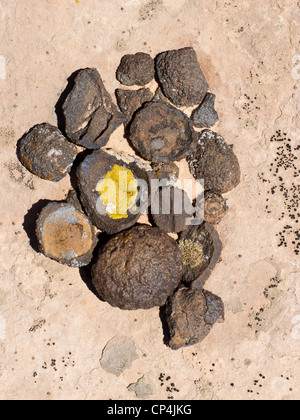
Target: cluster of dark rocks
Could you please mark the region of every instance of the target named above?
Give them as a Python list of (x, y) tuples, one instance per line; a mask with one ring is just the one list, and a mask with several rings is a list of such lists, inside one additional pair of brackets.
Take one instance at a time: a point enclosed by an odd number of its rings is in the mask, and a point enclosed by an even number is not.
[[(240, 167), (232, 147), (219, 135), (209, 129), (219, 120), (215, 107), (215, 95), (209, 92), (209, 87), (192, 47), (160, 53), (154, 60), (149, 54), (141, 53), (123, 56), (116, 73), (117, 80), (125, 86), (135, 86), (139, 89), (117, 89), (115, 103), (105, 87), (98, 71), (92, 68), (80, 70), (74, 75), (61, 109), (64, 118), (60, 129), (47, 123), (36, 125), (19, 140), (18, 155), (23, 165), (34, 174), (45, 180), (57, 182), (72, 171), (76, 170), (76, 185), (64, 202), (51, 202), (41, 212), (37, 221), (36, 234), (41, 252), (48, 257), (72, 267), (91, 266), (92, 281), (101, 299), (120, 309), (131, 310), (161, 307), (168, 329), (170, 348), (176, 349), (202, 341), (216, 322), (224, 321), (224, 306), (221, 299), (204, 289), (206, 282), (220, 258), (222, 245), (213, 225), (219, 223), (227, 211), (227, 203), (222, 195), (237, 186), (240, 181)], [(174, 163), (186, 158), (192, 175), (205, 181), (204, 204), (204, 221), (201, 225), (186, 223), (197, 216), (198, 209), (190, 203), (189, 211), (175, 212), (175, 197), (181, 197), (185, 202), (190, 202), (186, 192), (176, 187), (180, 168)], [(137, 157), (106, 147), (112, 133), (124, 123), (125, 134)], [(150, 196), (155, 197), (155, 202), (162, 203), (165, 191), (170, 195), (170, 213), (164, 214), (161, 203), (151, 218), (152, 226), (137, 224), (141, 214), (150, 207)], [(127, 207), (121, 209), (111, 198), (106, 181), (115, 181), (118, 196), (124, 194), (128, 198)], [(120, 175), (125, 174), (132, 181), (131, 185), (119, 182)], [(147, 85), (155, 79), (158, 84), (155, 94)], [(159, 189), (151, 191), (153, 179), (160, 180)], [(194, 108), (189, 118), (185, 110), (190, 107)], [(178, 240), (173, 239), (168, 233), (178, 233)], [(99, 233), (107, 234), (105, 241), (99, 239)], [(138, 186), (136, 180), (143, 180), (143, 186)]]

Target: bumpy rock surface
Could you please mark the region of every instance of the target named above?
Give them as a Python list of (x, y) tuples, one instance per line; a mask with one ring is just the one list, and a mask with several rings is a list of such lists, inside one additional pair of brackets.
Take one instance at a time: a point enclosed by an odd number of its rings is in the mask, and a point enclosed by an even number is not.
[(62, 134), (59, 129), (49, 124), (45, 123), (34, 126), (19, 142), (18, 147), (18, 155), (21, 162), (29, 171), (41, 178), (47, 180), (57, 182), (66, 176), (70, 171), (77, 154), (76, 146), (68, 142), (68, 141)]
[(113, 102), (111, 97), (104, 86), (103, 82), (100, 75), (96, 69), (92, 68), (87, 68), (78, 72), (74, 82), (74, 86), (63, 105), (63, 109), (65, 120), (65, 130), (69, 139), (76, 144), (91, 149), (98, 149), (106, 145), (111, 135), (124, 120), (124, 116)]
[(188, 226), (195, 210), (186, 192), (178, 188), (165, 186), (167, 187), (160, 188), (156, 193), (154, 197), (154, 201), (152, 204), (152, 216), (155, 224), (163, 231), (167, 233), (178, 233), (184, 231)]
[(154, 61), (150, 55), (145, 53), (139, 52), (140, 53), (125, 55), (121, 60), (121, 62), (116, 72), (117, 80), (124, 85), (129, 86), (137, 85), (139, 86), (143, 86), (151, 82), (154, 77), (155, 72), (154, 67)]
[(203, 341), (210, 332), (215, 322), (224, 322), (224, 306), (222, 300), (218, 297), (207, 291), (203, 290), (192, 290), (185, 287), (180, 287), (171, 298), (168, 299), (165, 309), (165, 313), (170, 336), (169, 346), (174, 350), (184, 347), (196, 344)]
[(174, 163), (172, 162), (170, 163), (152, 163), (152, 167), (157, 179), (161, 182), (160, 186), (174, 186), (178, 180), (180, 171), (178, 166)]
[(203, 288), (212, 271), (219, 260), (222, 250), (222, 244), (216, 231), (213, 226), (207, 223), (197, 226), (191, 226), (179, 235), (178, 244), (182, 254), (184, 267), (184, 271), (182, 280), (184, 284), (192, 285), (196, 288)]
[(209, 128), (213, 126), (219, 119), (218, 114), (215, 109), (215, 104), (216, 96), (211, 93), (207, 93), (203, 101), (199, 107), (195, 110), (193, 112), (191, 117), (194, 124), (197, 128)]
[(192, 175), (197, 179), (204, 179), (205, 184), (204, 185), (206, 190), (211, 190), (220, 194), (227, 193), (237, 186), (240, 182), (240, 168), (238, 160), (233, 151), (233, 146), (227, 144), (222, 136), (209, 130), (204, 130), (199, 134), (198, 143), (196, 151), (187, 158)]
[(97, 260), (93, 267), (92, 274), (93, 283), (100, 296), (112, 306), (127, 310), (146, 309), (164, 305), (167, 299), (174, 291), (180, 282), (182, 274), (182, 258), (177, 243), (170, 237), (159, 229), (144, 225), (138, 225), (111, 238), (100, 250)]
[(202, 102), (208, 90), (208, 84), (197, 60), (196, 51), (192, 48), (184, 48), (182, 49), (169, 51), (159, 54), (156, 59), (156, 71), (158, 79), (164, 94), (171, 102), (180, 107), (197, 105)]
[(135, 90), (131, 90), (117, 89), (116, 92), (116, 96), (118, 104), (125, 117), (125, 125), (127, 126), (131, 121), (135, 112), (143, 106), (146, 102), (150, 102), (152, 100), (153, 96), (152, 92), (148, 89), (144, 88), (144, 89)]
[(130, 140), (133, 147), (140, 156), (147, 160), (154, 162), (160, 162), (165, 163), (178, 161), (186, 157), (194, 151), (196, 146), (197, 136), (189, 119), (184, 113), (170, 105), (157, 102), (147, 104), (138, 112), (134, 118), (130, 128)]
[(47, 205), (41, 212), (37, 222), (36, 232), (41, 251), (44, 255), (61, 263), (73, 267), (81, 267), (89, 264), (92, 258), (94, 249), (96, 244), (96, 239), (94, 229), (89, 220), (84, 214), (76, 209), (73, 205), (65, 203), (54, 202)]
[[(149, 179), (154, 176), (150, 165), (144, 164), (137, 159), (124, 153), (108, 150), (104, 151), (100, 150), (86, 157), (78, 169), (77, 174), (81, 201), (84, 208), (93, 223), (100, 229), (109, 234), (115, 234), (134, 225), (138, 220), (142, 212), (148, 208), (150, 190)], [(137, 189), (138, 185), (137, 180), (143, 180), (143, 185), (139, 184), (140, 188), (139, 194)]]
[(211, 191), (206, 191), (204, 197), (204, 218), (205, 222), (213, 224), (218, 224), (223, 218), (228, 210), (227, 202), (222, 195), (215, 193)]

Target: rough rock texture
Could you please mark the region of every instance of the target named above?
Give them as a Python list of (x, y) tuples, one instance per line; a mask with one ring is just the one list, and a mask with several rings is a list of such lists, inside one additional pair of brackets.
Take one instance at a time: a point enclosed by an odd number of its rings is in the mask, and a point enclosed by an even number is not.
[(153, 95), (150, 89), (142, 88), (144, 89), (134, 90), (116, 89), (116, 96), (118, 104), (125, 117), (125, 125), (127, 126), (131, 121), (133, 117), (137, 110), (139, 110), (144, 103), (152, 101)]
[(180, 171), (178, 166), (174, 163), (173, 162), (169, 163), (152, 163), (152, 168), (157, 178), (163, 186), (168, 186), (166, 185), (174, 186), (178, 180)]
[(122, 58), (119, 66), (117, 70), (116, 74), (118, 81), (124, 85), (129, 86), (137, 85), (139, 86), (143, 86), (151, 82), (154, 77), (154, 61), (150, 55), (145, 53), (139, 52), (140, 53), (126, 55)]
[(41, 251), (44, 255), (70, 267), (80, 267), (88, 265), (91, 261), (93, 255), (93, 251), (96, 245), (96, 238), (94, 229), (89, 220), (84, 214), (76, 209), (72, 204), (54, 202), (47, 205), (41, 212), (37, 221), (36, 232), (37, 237)]
[(192, 205), (191, 201), (186, 192), (178, 188), (171, 186), (172, 187), (165, 186), (158, 190), (154, 197), (154, 202), (152, 203), (151, 212), (154, 222), (161, 230), (167, 233), (178, 233), (186, 230), (189, 225), (195, 210)]
[(209, 128), (213, 126), (219, 119), (218, 114), (215, 109), (215, 104), (216, 96), (211, 93), (207, 93), (203, 101), (198, 108), (194, 110), (191, 117), (194, 125), (198, 128)]
[(173, 350), (177, 350), (182, 347), (193, 345), (203, 341), (207, 336), (216, 322), (224, 322), (224, 305), (221, 299), (211, 293), (204, 290), (192, 290), (184, 287), (180, 287), (173, 296), (168, 299), (165, 309), (166, 320), (168, 325), (170, 338), (169, 345)]
[[(110, 1), (10, 0), (1, 2), (0, 101), (1, 180), (0, 225), (0, 351), (1, 399), (75, 400), (130, 400), (136, 396), (126, 388), (144, 375), (153, 386), (153, 399), (168, 402), (168, 396), (180, 400), (284, 400), (299, 399), (300, 389), (299, 359), (300, 339), (300, 304), (299, 257), (295, 253), (294, 237), (299, 225), (296, 211), (294, 220), (290, 219), (288, 209), (297, 190), (298, 179), (282, 166), (275, 178), (277, 162), (270, 166), (289, 145), (296, 156), (300, 130), (299, 111), (299, 7), (295, 0), (224, 0), (212, 1), (166, 0), (162, 1), (134, 0)], [(226, 311), (225, 324), (217, 324), (201, 344), (172, 351), (163, 344), (163, 331), (157, 308), (146, 311), (122, 311), (100, 302), (87, 286), (77, 269), (58, 264), (33, 250), (23, 226), (24, 216), (40, 199), (63, 200), (71, 187), (68, 175), (58, 184), (44, 181), (26, 171), (16, 158), (16, 143), (26, 129), (43, 120), (56, 126), (57, 120), (53, 107), (70, 74), (83, 66), (97, 67), (111, 96), (118, 87), (114, 72), (124, 54), (141, 50), (156, 55), (163, 50), (193, 46), (213, 92), (217, 95), (219, 116), (218, 131), (233, 144), (241, 166), (241, 185), (226, 195), (230, 211), (217, 228), (223, 243), (222, 260), (215, 268), (205, 288), (223, 298)], [(112, 337), (121, 335), (132, 338), (142, 356), (118, 377), (104, 371), (99, 362), (103, 350)], [(132, 153), (120, 127), (110, 138), (110, 147)], [(192, 178), (184, 159), (180, 164), (180, 180)], [(285, 232), (286, 247), (276, 235), (288, 225), (292, 227), (292, 233)], [(28, 226), (34, 229), (35, 225), (29, 213)], [(2, 79), (4, 67), (6, 61), (6, 79)], [(147, 216), (142, 216), (141, 221), (147, 222)], [(269, 141), (274, 135), (278, 141)]]
[(112, 306), (127, 310), (146, 309), (164, 305), (167, 299), (174, 291), (180, 282), (182, 274), (182, 257), (176, 241), (157, 228), (153, 228), (145, 225), (138, 225), (115, 236), (99, 250), (98, 258), (93, 267), (92, 277), (94, 286), (101, 297)]
[(212, 225), (205, 223), (198, 226), (191, 226), (179, 235), (178, 244), (182, 254), (184, 267), (184, 272), (182, 281), (186, 284), (191, 285), (196, 288), (203, 288), (220, 258), (222, 250), (222, 245), (217, 232)]
[[(148, 206), (150, 190), (149, 180), (151, 176), (152, 171), (150, 166), (129, 155), (111, 150), (100, 150), (86, 157), (78, 169), (77, 174), (81, 201), (86, 212), (89, 216), (92, 222), (101, 230), (109, 234), (115, 234), (134, 225), (138, 220), (142, 212), (146, 210)], [(126, 190), (122, 191), (122, 178), (119, 172), (109, 180), (112, 184), (103, 184), (108, 175), (114, 172), (116, 167), (125, 173)], [(136, 198), (131, 202), (130, 196), (134, 189), (136, 190)], [(136, 184), (139, 180), (144, 181), (143, 186), (140, 182), (140, 190), (138, 194), (138, 184)], [(124, 207), (118, 215), (118, 210), (122, 206)]]
[(112, 133), (121, 125), (124, 120), (123, 115), (113, 102), (103, 83), (100, 75), (95, 68), (87, 68), (79, 71), (75, 78), (73, 88), (67, 97), (63, 107), (65, 122), (65, 129), (67, 136), (76, 144), (91, 149), (99, 149), (107, 144)]
[(105, 371), (118, 377), (126, 370), (130, 368), (132, 364), (138, 357), (136, 347), (134, 341), (129, 338), (125, 336), (116, 336), (108, 342), (103, 351), (100, 361), (101, 366)]
[(204, 185), (206, 190), (211, 190), (220, 194), (229, 192), (240, 183), (240, 167), (238, 159), (233, 151), (233, 146), (228, 145), (225, 141), (223, 137), (209, 130), (204, 130), (199, 134), (198, 143), (196, 151), (187, 158), (192, 175), (197, 179), (204, 180)]
[(186, 48), (164, 52), (160, 54), (156, 57), (156, 70), (158, 79), (164, 94), (171, 102), (180, 107), (197, 105), (203, 101), (208, 89), (208, 84), (199, 64), (197, 60), (196, 51), (192, 48)]
[(158, 162), (167, 163), (181, 160), (193, 152), (196, 146), (196, 134), (193, 129), (191, 122), (184, 113), (170, 105), (157, 102), (146, 104), (137, 114), (136, 114), (130, 127), (130, 141), (133, 147), (138, 154), (145, 159), (154, 162)]
[(223, 218), (228, 211), (228, 207), (227, 203), (225, 199), (222, 195), (215, 193), (211, 191), (206, 191), (204, 195), (204, 221), (208, 223), (214, 224), (218, 224)]
[(70, 171), (77, 154), (76, 146), (68, 142), (68, 141), (62, 134), (59, 129), (47, 123), (43, 123), (35, 126), (26, 134), (20, 140), (18, 144), (18, 156), (22, 164), (32, 173), (45, 180), (57, 182), (66, 176)]

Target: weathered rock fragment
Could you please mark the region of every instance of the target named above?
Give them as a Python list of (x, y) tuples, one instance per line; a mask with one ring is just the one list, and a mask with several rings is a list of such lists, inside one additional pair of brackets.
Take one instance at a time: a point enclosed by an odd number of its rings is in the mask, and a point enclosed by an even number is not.
[(223, 218), (227, 212), (228, 208), (227, 203), (225, 199), (222, 195), (215, 193), (211, 191), (206, 191), (204, 195), (204, 221), (208, 223), (214, 224), (218, 224)]
[(123, 336), (115, 336), (108, 342), (103, 351), (101, 357), (100, 362), (101, 366), (105, 371), (110, 373), (118, 377), (126, 370), (130, 368), (132, 364), (138, 357), (136, 346), (133, 340), (127, 337)]
[(157, 179), (161, 182), (160, 186), (175, 186), (178, 180), (179, 176), (179, 168), (175, 163), (171, 162), (172, 163), (152, 163), (152, 168), (155, 174)]
[(216, 96), (211, 93), (207, 93), (203, 101), (197, 109), (193, 111), (191, 118), (194, 125), (198, 128), (209, 128), (213, 126), (219, 119), (218, 114), (215, 109), (215, 104)]
[(218, 297), (207, 291), (199, 289), (191, 289), (181, 286), (167, 301), (165, 308), (165, 313), (169, 331), (170, 338), (169, 345), (174, 351), (183, 347), (194, 345), (203, 341), (210, 332), (215, 322), (224, 322), (224, 306), (222, 300)]
[(192, 217), (195, 211), (189, 198), (186, 192), (178, 188), (171, 186), (166, 186), (159, 189), (154, 196), (154, 201), (152, 204), (152, 216), (155, 224), (163, 231), (167, 233), (178, 233), (184, 231), (189, 225)]
[(222, 194), (230, 191), (238, 185), (240, 181), (240, 168), (238, 160), (233, 151), (233, 146), (226, 143), (223, 137), (209, 130), (204, 130), (199, 134), (198, 143), (196, 151), (187, 158), (192, 175), (197, 179), (203, 179), (205, 189), (214, 191), (216, 193)]
[(54, 202), (47, 205), (41, 212), (37, 222), (36, 232), (41, 252), (46, 256), (57, 261), (62, 264), (65, 264), (72, 267), (80, 267), (90, 264), (96, 243), (96, 238), (94, 229), (89, 220), (85, 215), (70, 204), (61, 202)]
[(37, 176), (45, 180), (57, 182), (66, 176), (70, 171), (77, 154), (76, 146), (70, 143), (62, 134), (59, 129), (47, 123), (43, 123), (35, 126), (19, 141), (18, 148), (18, 155), (21, 162), (28, 170)]
[(150, 55), (142, 52), (138, 52), (140, 53), (126, 55), (122, 58), (119, 66), (116, 73), (117, 79), (122, 84), (127, 86), (131, 86), (135, 85), (142, 86), (146, 85), (152, 81), (154, 77), (155, 73), (154, 66), (154, 61)]
[(136, 111), (140, 109), (146, 102), (151, 102), (153, 95), (150, 89), (143, 88), (138, 90), (132, 90), (116, 89), (116, 96), (118, 104), (125, 117), (125, 126), (127, 126), (131, 121)]
[(112, 150), (99, 150), (88, 156), (85, 159), (79, 167), (77, 173), (81, 202), (86, 212), (96, 227), (109, 234), (115, 234), (134, 225), (138, 220), (140, 216), (148, 207), (150, 190), (149, 179), (154, 176), (150, 165), (142, 163), (137, 159), (124, 153), (117, 152)]
[(112, 101), (111, 97), (104, 86), (103, 82), (100, 75), (96, 69), (92, 68), (87, 68), (79, 71), (75, 79), (73, 88), (63, 105), (63, 111), (65, 119), (65, 130), (69, 139), (76, 144), (91, 149), (99, 149), (107, 144), (112, 133), (121, 125), (124, 120), (124, 116), (118, 108)]
[(219, 260), (222, 250), (222, 244), (216, 231), (213, 226), (207, 223), (205, 223), (198, 226), (191, 226), (179, 235), (178, 244), (182, 254), (183, 259), (184, 269), (182, 280), (184, 284), (190, 285), (193, 284), (193, 287), (203, 288), (212, 271)]
[(183, 49), (167, 51), (160, 54), (156, 57), (156, 72), (160, 85), (165, 96), (174, 104), (179, 107), (187, 107), (197, 105), (203, 101), (208, 90), (208, 84), (197, 60), (196, 51), (192, 48), (183, 48)]
[(164, 305), (167, 299), (174, 291), (180, 282), (182, 274), (182, 257), (176, 241), (159, 229), (144, 225), (138, 225), (113, 237), (100, 249), (97, 261), (93, 266), (92, 275), (93, 283), (100, 296), (112, 306), (127, 310), (146, 309)]
[(140, 156), (147, 160), (154, 162), (167, 163), (181, 160), (189, 155), (195, 150), (197, 139), (197, 135), (193, 128), (191, 121), (184, 113), (170, 105), (157, 102), (147, 104), (136, 114), (130, 127), (130, 141), (133, 147)]

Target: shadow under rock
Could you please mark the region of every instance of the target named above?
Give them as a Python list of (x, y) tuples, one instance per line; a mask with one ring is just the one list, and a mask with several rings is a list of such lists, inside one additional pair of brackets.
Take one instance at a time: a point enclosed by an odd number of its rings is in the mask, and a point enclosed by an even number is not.
[(160, 308), (159, 313), (160, 318), (162, 325), (164, 338), (163, 341), (165, 345), (169, 347), (169, 343), (171, 339), (168, 325), (165, 310), (166, 312), (166, 307), (164, 306)]
[(34, 204), (25, 216), (24, 218), (23, 227), (29, 239), (31, 247), (38, 253), (40, 253), (39, 245), (38, 242), (36, 234), (36, 225), (39, 215), (45, 206), (46, 207), (51, 201), (49, 200), (41, 200)]
[(86, 149), (78, 154), (74, 162), (73, 161), (73, 165), (69, 174), (72, 188), (79, 194), (78, 191), (78, 182), (77, 171), (79, 167), (86, 157), (96, 151), (92, 150), (90, 150)]
[(91, 292), (100, 300), (103, 302), (105, 302), (102, 298), (98, 293), (92, 281), (92, 269), (94, 264), (97, 260), (101, 247), (106, 244), (110, 237), (110, 236), (105, 233), (100, 233), (98, 236), (98, 243), (95, 249), (93, 254), (93, 258), (91, 262), (88, 266), (86, 266), (79, 268), (80, 275), (83, 281)]

